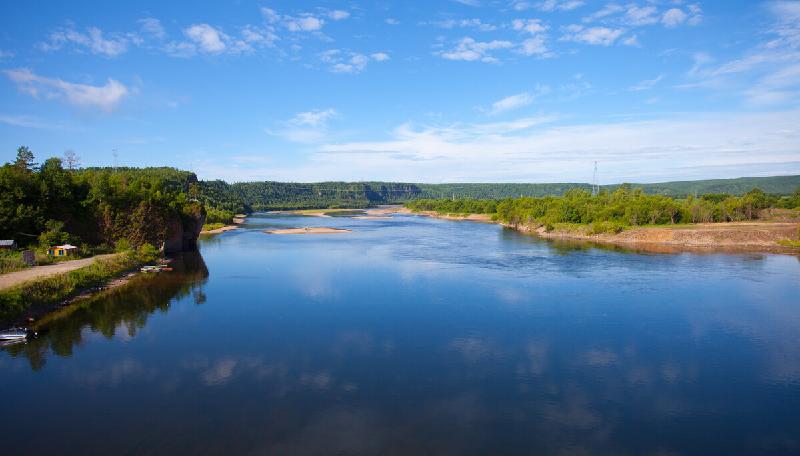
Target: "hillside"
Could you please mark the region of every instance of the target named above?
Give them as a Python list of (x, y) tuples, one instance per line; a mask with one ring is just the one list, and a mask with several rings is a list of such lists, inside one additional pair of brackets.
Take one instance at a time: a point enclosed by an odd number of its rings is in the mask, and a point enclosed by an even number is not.
[[(220, 180), (199, 182), (201, 197), (207, 206), (233, 212), (245, 212), (254, 210), (295, 209), (329, 207), (365, 207), (382, 204), (402, 203), (417, 199), (456, 198), (483, 199), (500, 199), (524, 196), (534, 197), (562, 195), (569, 190), (577, 188), (590, 190), (592, 185), (585, 183), (474, 183), (426, 184), (379, 182), (327, 182), (313, 183), (253, 182), (229, 184)], [(800, 187), (800, 176), (776, 176), (690, 181), (681, 181), (647, 184), (630, 184), (634, 188), (640, 188), (646, 193), (677, 197), (684, 197), (688, 195), (721, 194), (741, 195), (757, 187), (769, 194), (788, 195)], [(613, 191), (622, 184), (601, 186), (603, 190)]]

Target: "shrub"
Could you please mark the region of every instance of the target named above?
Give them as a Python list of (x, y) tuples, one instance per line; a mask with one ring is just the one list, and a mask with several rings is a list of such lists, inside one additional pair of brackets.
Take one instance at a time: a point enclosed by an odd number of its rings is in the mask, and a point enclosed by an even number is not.
[(600, 221), (591, 223), (589, 227), (589, 234), (593, 235), (598, 234), (610, 233), (615, 234), (619, 233), (623, 231), (625, 227), (621, 223), (612, 221)]

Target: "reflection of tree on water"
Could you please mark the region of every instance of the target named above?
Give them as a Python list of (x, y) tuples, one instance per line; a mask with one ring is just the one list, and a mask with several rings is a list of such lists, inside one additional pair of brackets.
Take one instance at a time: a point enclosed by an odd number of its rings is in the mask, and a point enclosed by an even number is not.
[(3, 348), (13, 357), (23, 356), (28, 358), (33, 369), (38, 370), (45, 365), (48, 348), (58, 356), (71, 356), (73, 347), (83, 341), (83, 328), (88, 328), (95, 333), (100, 333), (107, 338), (113, 338), (122, 325), (126, 328), (128, 337), (134, 337), (139, 329), (145, 327), (149, 315), (156, 311), (167, 312), (172, 301), (192, 294), (196, 304), (205, 303), (205, 296), (201, 287), (206, 283), (209, 273), (200, 252), (188, 252), (177, 255), (171, 265), (175, 271), (156, 274), (142, 274), (135, 277), (127, 284), (76, 304), (47, 317), (48, 321), (41, 330), (39, 336), (26, 343)]

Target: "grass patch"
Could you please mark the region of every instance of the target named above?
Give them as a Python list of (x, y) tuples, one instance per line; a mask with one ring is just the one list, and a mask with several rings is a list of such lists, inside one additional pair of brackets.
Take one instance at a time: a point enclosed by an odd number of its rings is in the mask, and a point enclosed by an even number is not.
[(796, 248), (800, 248), (800, 240), (794, 240), (784, 239), (786, 240), (781, 240), (777, 241), (778, 244), (782, 246)]
[(203, 231), (209, 231), (219, 229), (224, 227), (227, 226), (226, 224), (217, 222), (218, 223), (207, 223), (203, 225), (202, 230)]
[(147, 245), (136, 251), (132, 250), (111, 258), (99, 260), (88, 266), (60, 275), (27, 282), (6, 290), (0, 291), (0, 320), (13, 319), (29, 309), (58, 302), (73, 296), (88, 288), (99, 286), (122, 273), (136, 268), (144, 264), (155, 260), (158, 256), (158, 252), (151, 246)]

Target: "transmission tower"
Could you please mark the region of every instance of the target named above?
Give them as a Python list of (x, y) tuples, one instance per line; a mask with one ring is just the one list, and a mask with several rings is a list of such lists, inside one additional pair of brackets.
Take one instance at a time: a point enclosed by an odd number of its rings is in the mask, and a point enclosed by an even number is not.
[(597, 161), (595, 161), (594, 164), (594, 168), (592, 184), (592, 196), (597, 196), (599, 193), (599, 188), (597, 180), (598, 172)]

